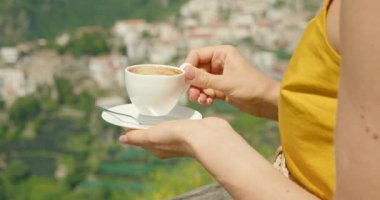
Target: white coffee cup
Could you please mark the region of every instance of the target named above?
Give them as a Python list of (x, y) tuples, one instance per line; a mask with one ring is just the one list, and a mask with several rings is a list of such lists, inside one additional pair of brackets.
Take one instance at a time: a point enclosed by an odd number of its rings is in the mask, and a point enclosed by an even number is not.
[[(179, 67), (175, 67), (167, 65), (149, 64), (145, 64), (130, 66), (125, 69), (125, 83), (127, 92), (132, 103), (138, 110), (141, 115), (162, 116), (168, 114), (173, 109), (184, 92), (188, 89), (190, 84), (185, 79), (185, 73), (184, 68), (192, 64), (186, 63)], [(168, 73), (171, 75), (158, 74), (163, 72)]]

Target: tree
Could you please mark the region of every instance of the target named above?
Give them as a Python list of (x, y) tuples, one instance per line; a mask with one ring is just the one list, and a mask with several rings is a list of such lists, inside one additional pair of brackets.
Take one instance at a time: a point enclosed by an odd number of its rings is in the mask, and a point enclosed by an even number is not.
[(67, 176), (65, 180), (65, 182), (67, 186), (70, 190), (72, 190), (76, 187), (85, 179), (87, 172), (87, 170), (84, 164), (80, 163), (77, 163), (73, 168), (73, 169)]
[(41, 107), (40, 103), (37, 98), (36, 99), (33, 95), (29, 95), (19, 99), (13, 103), (9, 110), (9, 116), (11, 121), (17, 124), (22, 126), (25, 125), (26, 121), (33, 118), (40, 113), (41, 109)]
[(55, 80), (55, 84), (57, 89), (58, 95), (58, 103), (62, 104), (73, 103), (75, 102), (75, 97), (71, 83), (66, 79), (58, 77), (56, 77)]
[(95, 32), (93, 33), (88, 33), (81, 35), (81, 36), (70, 41), (63, 49), (59, 49), (60, 54), (61, 53), (69, 53), (77, 57), (84, 55), (96, 55), (109, 54), (110, 50), (110, 48), (108, 44), (107, 43), (107, 37), (100, 33)]
[(30, 171), (29, 169), (22, 161), (18, 160), (13, 160), (7, 167), (5, 173), (9, 180), (14, 183), (18, 183), (24, 181), (30, 177)]
[[(5, 104), (4, 100), (0, 99), (0, 110), (3, 110), (5, 108)], [(0, 96), (0, 98), (1, 98), (1, 97)]]
[(78, 109), (82, 110), (88, 115), (93, 111), (95, 103), (95, 100), (93, 96), (87, 91), (83, 91), (78, 97), (78, 100), (77, 105)]
[(4, 200), (8, 199), (7, 196), (8, 192), (7, 190), (7, 186), (4, 179), (2, 179), (4, 178), (0, 176), (0, 200)]
[(9, 125), (7, 124), (1, 124), (0, 127), (0, 141), (4, 141), (7, 137), (8, 135)]

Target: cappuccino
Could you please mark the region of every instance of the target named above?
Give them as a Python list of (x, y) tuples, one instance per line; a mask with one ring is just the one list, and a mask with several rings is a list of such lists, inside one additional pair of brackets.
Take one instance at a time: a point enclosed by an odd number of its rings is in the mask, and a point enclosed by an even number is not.
[(133, 73), (145, 75), (156, 75), (171, 76), (178, 75), (182, 73), (182, 71), (177, 69), (167, 67), (157, 66), (143, 66), (139, 67), (134, 67), (127, 70)]
[(185, 78), (185, 67), (191, 64), (185, 63), (179, 67), (175, 67), (167, 65), (150, 64), (134, 65), (125, 69), (125, 83), (127, 92), (131, 102), (138, 110), (140, 115), (160, 116), (167, 115), (176, 105), (182, 94), (189, 88), (190, 84)]

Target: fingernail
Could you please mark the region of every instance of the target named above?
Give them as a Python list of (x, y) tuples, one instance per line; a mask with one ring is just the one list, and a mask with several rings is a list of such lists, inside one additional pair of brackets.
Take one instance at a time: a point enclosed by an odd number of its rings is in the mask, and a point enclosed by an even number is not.
[(198, 103), (203, 105), (205, 103), (200, 96), (197, 101)]
[(213, 100), (210, 98), (209, 97), (206, 101), (208, 102), (206, 103), (210, 105), (211, 104)]
[(190, 67), (186, 67), (185, 70), (185, 75), (186, 79), (191, 80), (193, 80), (195, 77), (195, 70)]
[(127, 136), (126, 135), (122, 135), (119, 137), (119, 141), (122, 143), (127, 143), (128, 141)]

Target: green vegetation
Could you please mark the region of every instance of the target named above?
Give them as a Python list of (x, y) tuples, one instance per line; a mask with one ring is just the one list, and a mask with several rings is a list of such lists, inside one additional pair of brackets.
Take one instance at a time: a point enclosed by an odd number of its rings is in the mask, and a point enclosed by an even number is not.
[[(0, 199), (57, 199), (71, 199), (75, 200), (88, 199), (163, 199), (172, 197), (214, 181), (212, 177), (194, 160), (184, 158), (160, 160), (139, 147), (129, 147), (125, 150), (116, 140), (121, 131), (119, 127), (112, 126), (103, 121), (98, 110), (94, 108), (94, 100), (98, 92), (85, 90), (78, 92), (74, 92), (73, 85), (66, 79), (62, 77), (56, 77), (54, 87), (41, 87), (35, 94), (19, 99), (10, 107), (1, 112), (8, 113), (12, 123), (6, 123), (0, 127), (0, 156), (5, 154), (7, 165), (4, 171), (0, 171)], [(229, 119), (232, 126), (255, 148), (267, 158), (271, 158), (278, 143), (277, 129), (275, 124), (267, 120), (255, 118), (249, 115), (241, 113), (235, 108), (221, 101), (216, 101), (213, 106), (209, 107), (192, 103), (188, 105), (207, 115), (214, 115)], [(35, 133), (32, 137), (23, 137), (26, 130), (32, 128)], [(28, 124), (19, 128), (20, 123)], [(27, 115), (14, 114), (11, 113), (23, 113)]]
[(292, 54), (282, 49), (278, 49), (274, 51), (275, 55), (280, 59), (285, 60), (290, 60), (290, 59), (292, 55)]
[(60, 54), (69, 53), (77, 57), (79, 57), (83, 55), (98, 55), (109, 54), (110, 52), (110, 48), (106, 40), (106, 36), (100, 33), (88, 33), (81, 35), (81, 36), (70, 41), (66, 46), (62, 47), (56, 47), (56, 48)]
[[(0, 199), (58, 199), (106, 199), (159, 199), (172, 197), (213, 181), (210, 175), (198, 164), (194, 161), (189, 159), (176, 159), (162, 160), (157, 158), (140, 148), (130, 147), (125, 151), (117, 141), (117, 136), (121, 132), (120, 128), (108, 124), (101, 119), (99, 111), (94, 108), (94, 100), (98, 92), (84, 90), (79, 92), (73, 89), (72, 83), (63, 77), (56, 77), (54, 87), (40, 87), (35, 94), (19, 99), (8, 108), (0, 111), (2, 115), (8, 115), (10, 123), (3, 123), (0, 128)], [(3, 155), (7, 164), (5, 171), (1, 169), (1, 161)], [(31, 137), (24, 137), (25, 132), (36, 132)], [(26, 124), (20, 127), (21, 123)]]
[(70, 190), (72, 190), (76, 188), (86, 177), (87, 173), (88, 169), (87, 171), (85, 164), (84, 166), (83, 163), (77, 163), (79, 164), (75, 164), (75, 165), (70, 173), (66, 176), (65, 183)]
[(27, 121), (28, 120), (38, 115), (41, 110), (41, 106), (37, 98), (36, 99), (33, 95), (29, 95), (19, 99), (15, 102), (9, 110), (9, 116), (11, 121), (20, 126), (23, 127)]
[[(20, 98), (7, 108), (0, 99), (0, 116), (7, 121), (0, 123), (0, 199), (36, 199), (40, 200), (55, 199), (75, 200), (88, 199), (163, 199), (172, 197), (214, 181), (204, 168), (193, 160), (184, 158), (162, 160), (153, 156), (141, 148), (131, 147), (125, 148), (116, 141), (121, 132), (120, 128), (106, 123), (101, 119), (99, 110), (94, 108), (96, 98), (104, 95), (107, 91), (95, 90), (88, 90), (78, 87), (74, 83), (63, 77), (57, 76), (52, 87), (46, 86), (40, 87), (35, 94)], [(106, 1), (94, 0), (0, 0), (0, 45), (10, 45), (22, 40), (42, 38), (52, 39), (63, 32), (73, 33), (78, 27), (98, 25), (108, 28), (118, 19), (144, 18), (149, 21), (159, 21), (174, 13), (185, 0), (167, 0), (171, 3), (166, 5), (165, 1), (147, 0), (110, 0)], [(278, 143), (277, 127), (275, 123), (243, 114), (233, 107), (221, 101), (217, 101), (210, 107), (189, 103), (189, 106), (198, 110), (206, 116), (212, 115), (228, 119), (235, 130), (243, 136), (250, 144), (267, 158), (271, 158)], [(98, 32), (78, 32), (65, 47), (52, 46), (59, 52), (71, 54), (75, 56), (108, 54), (110, 50), (106, 39), (108, 33)], [(286, 52), (277, 51), (276, 56), (287, 58)], [(254, 40), (244, 39), (244, 43), (255, 45)], [(146, 32), (142, 37), (149, 38), (150, 34)], [(226, 10), (225, 19), (231, 14)], [(2, 162), (6, 162), (7, 166), (2, 166)], [(179, 60), (175, 56), (172, 61)]]
[(11, 182), (16, 184), (19, 183), (24, 180), (28, 179), (30, 175), (30, 172), (26, 165), (21, 161), (19, 160), (15, 160), (11, 162), (7, 168), (6, 172), (5, 170), (5, 175)]
[(90, 26), (95, 25), (99, 26), (110, 27), (116, 20), (123, 19), (142, 18), (151, 21), (159, 21), (165, 19), (179, 9), (179, 7), (187, 0), (169, 0), (169, 4), (165, 4), (164, 1), (150, 0), (79, 0), (0, 0), (0, 36), (2, 45), (10, 44), (22, 40), (27, 40), (41, 38), (52, 38), (64, 32), (72, 32), (77, 28), (83, 26)]
[(308, 11), (315, 12), (319, 9), (321, 5), (321, 1), (319, 0), (306, 0), (305, 3), (305, 7)]
[(73, 92), (73, 89), (70, 82), (66, 79), (60, 78), (61, 77), (56, 77), (55, 80), (56, 87), (58, 94), (58, 103), (63, 104), (67, 104), (74, 103), (75, 99), (75, 96)]
[(287, 3), (283, 0), (277, 0), (273, 2), (272, 7), (276, 9), (280, 9), (284, 7), (286, 4)]
[[(5, 102), (4, 101), (0, 99), (0, 110), (3, 110), (5, 107)], [(1, 95), (0, 97), (1, 99)]]

